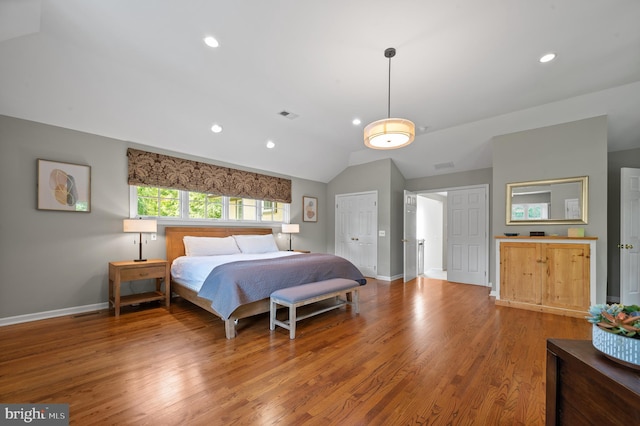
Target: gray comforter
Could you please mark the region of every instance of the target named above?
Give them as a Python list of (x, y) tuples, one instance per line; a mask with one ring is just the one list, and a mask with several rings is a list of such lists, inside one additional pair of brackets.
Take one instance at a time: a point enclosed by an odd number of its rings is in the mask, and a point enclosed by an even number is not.
[(235, 309), (244, 304), (270, 297), (271, 293), (278, 289), (335, 278), (344, 278), (356, 280), (362, 285), (366, 284), (366, 279), (352, 263), (341, 257), (329, 254), (317, 254), (303, 254), (281, 258), (259, 260), (239, 261), (221, 265), (213, 269), (199, 291), (198, 295), (212, 301), (212, 306), (225, 320), (229, 318)]

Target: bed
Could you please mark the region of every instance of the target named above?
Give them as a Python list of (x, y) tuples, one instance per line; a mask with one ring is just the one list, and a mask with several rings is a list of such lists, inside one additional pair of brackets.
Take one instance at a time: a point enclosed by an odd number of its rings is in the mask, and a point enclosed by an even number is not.
[[(265, 236), (272, 235), (272, 228), (206, 227), (166, 227), (166, 251), (167, 259), (172, 266), (171, 287), (172, 292), (219, 317), (224, 321), (226, 338), (233, 339), (236, 335), (236, 325), (238, 320), (270, 311), (268, 292), (278, 288), (283, 288), (328, 278), (351, 278), (363, 284), (367, 282), (353, 264), (340, 257), (326, 254), (304, 254), (288, 252), (273, 253), (277, 257), (289, 256), (285, 262), (279, 259), (269, 260), (255, 260), (251, 262), (236, 262), (215, 268), (206, 280), (230, 281), (216, 283), (217, 289), (227, 295), (244, 291), (237, 289), (238, 283), (219, 273), (225, 268), (235, 269), (236, 274), (255, 275), (256, 279), (269, 275), (269, 286), (264, 288), (257, 287), (263, 293), (258, 300), (245, 301), (244, 293), (232, 306), (215, 306), (217, 298), (206, 292), (209, 288), (200, 282), (201, 288), (187, 281), (177, 268), (186, 261), (198, 260), (197, 257), (186, 256), (184, 239), (192, 240), (206, 240), (192, 237), (215, 237), (220, 239), (233, 236), (248, 236), (239, 238), (251, 239), (255, 236)], [(300, 268), (316, 271), (316, 275), (303, 276)], [(296, 284), (292, 279), (302, 280)], [(268, 268), (272, 268), (269, 273), (264, 273)], [(192, 251), (189, 255), (193, 256), (193, 246), (190, 246)], [(305, 267), (305, 262), (309, 262), (309, 268)], [(216, 259), (223, 256), (210, 256)], [(202, 297), (203, 293), (211, 297)]]

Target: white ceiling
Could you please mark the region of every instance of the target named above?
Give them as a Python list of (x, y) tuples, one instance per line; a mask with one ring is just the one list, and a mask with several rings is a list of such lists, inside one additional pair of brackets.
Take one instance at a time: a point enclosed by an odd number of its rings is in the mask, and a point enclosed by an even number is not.
[[(606, 114), (609, 118), (609, 152), (640, 147), (640, 1), (636, 0), (324, 0), (320, 1), (272, 0), (215, 1), (211, 0), (0, 0), (0, 114), (56, 125), (294, 177), (327, 182), (348, 166), (391, 157), (407, 179), (491, 167), (491, 140), (493, 136)], [(388, 61), (383, 54), (386, 47), (395, 47), (398, 53), (391, 63), (391, 115), (406, 118), (427, 129), (409, 147), (392, 151), (366, 150), (361, 139), (364, 124), (387, 116)], [(201, 41), (206, 34), (215, 36), (222, 46), (212, 50)], [(559, 55), (553, 63), (539, 64), (537, 58), (551, 50)], [(216, 135), (209, 130), (214, 121), (224, 126), (224, 132)], [(299, 115), (293, 121), (278, 115), (283, 109)], [(264, 146), (269, 138), (277, 144), (273, 150)], [(435, 169), (435, 165), (451, 162), (453, 167)], [(360, 127), (350, 123), (355, 116), (363, 121)]]

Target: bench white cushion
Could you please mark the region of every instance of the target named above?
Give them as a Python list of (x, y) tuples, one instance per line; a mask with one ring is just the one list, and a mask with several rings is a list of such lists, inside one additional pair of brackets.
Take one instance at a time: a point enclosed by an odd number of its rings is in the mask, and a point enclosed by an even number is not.
[(277, 290), (272, 293), (271, 297), (290, 304), (296, 303), (308, 299), (323, 295), (353, 288), (359, 286), (359, 283), (353, 280), (341, 278), (334, 279), (331, 279)]

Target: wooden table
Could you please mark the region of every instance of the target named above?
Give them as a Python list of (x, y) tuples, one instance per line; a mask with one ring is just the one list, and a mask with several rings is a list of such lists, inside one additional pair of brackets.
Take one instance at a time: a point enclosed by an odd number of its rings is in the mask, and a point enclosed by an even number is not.
[[(115, 316), (119, 316), (120, 312), (120, 307), (140, 303), (161, 300), (165, 300), (166, 307), (170, 307), (170, 270), (168, 261), (159, 259), (151, 259), (146, 261), (121, 261), (109, 263), (109, 301), (115, 310)], [(125, 296), (121, 296), (120, 286), (122, 282), (151, 279), (156, 279), (156, 291), (129, 295)], [(161, 289), (161, 284), (163, 280), (165, 284), (164, 293)]]
[(609, 359), (594, 348), (590, 340), (571, 340), (549, 339), (547, 342), (546, 425), (627, 425), (640, 425), (640, 371), (619, 364)]

